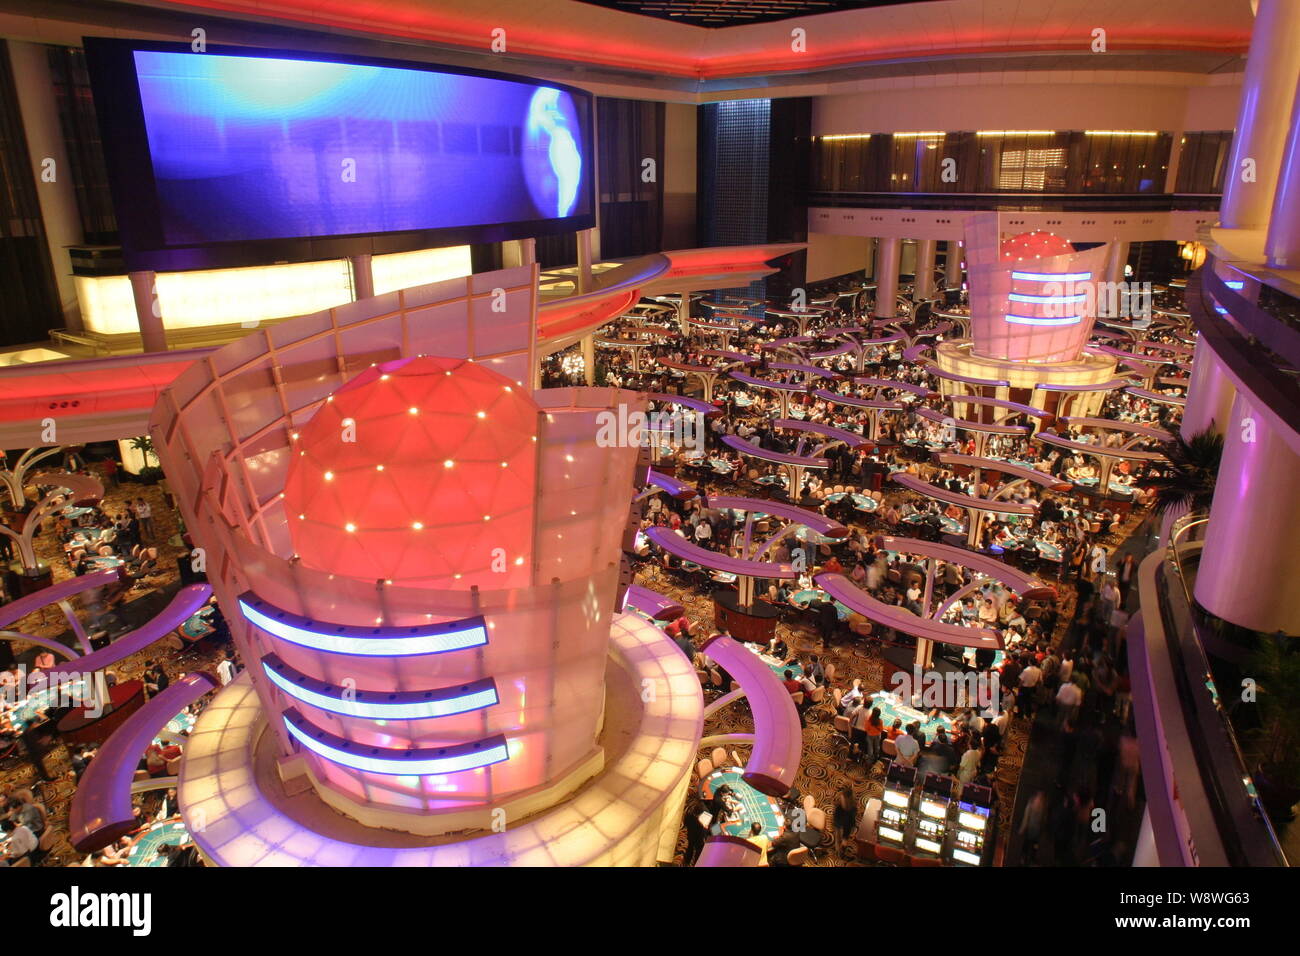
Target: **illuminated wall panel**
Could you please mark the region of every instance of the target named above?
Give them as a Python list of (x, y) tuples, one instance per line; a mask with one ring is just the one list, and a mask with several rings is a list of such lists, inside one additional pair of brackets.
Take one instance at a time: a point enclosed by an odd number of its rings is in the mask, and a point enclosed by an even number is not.
[(374, 291), (377, 295), (427, 284), (471, 274), (470, 247), (465, 245), (436, 249), (417, 250), (412, 252), (373, 256), (371, 263)]

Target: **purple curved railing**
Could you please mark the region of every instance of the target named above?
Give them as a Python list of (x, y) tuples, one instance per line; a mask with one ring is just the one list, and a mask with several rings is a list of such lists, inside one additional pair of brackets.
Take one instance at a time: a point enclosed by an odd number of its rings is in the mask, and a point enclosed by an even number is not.
[(696, 365), (677, 362), (659, 357), (652, 359), (658, 364), (666, 368), (687, 373), (720, 373), (721, 370), (708, 366)]
[(961, 375), (957, 373), (945, 371), (936, 365), (932, 364), (926, 366), (925, 371), (929, 374), (941, 379), (978, 386), (1009, 387), (1010, 383), (1006, 380), (990, 379)]
[[(131, 631), (99, 650), (56, 666), (48, 671), (51, 683), (61, 680), (74, 679), (87, 672), (102, 670), (143, 649), (177, 628), (206, 603), (212, 592), (211, 586), (205, 583), (197, 583), (182, 587), (163, 610), (140, 627)], [(64, 670), (65, 666), (76, 670)]]
[(856, 384), (885, 388), (891, 388), (912, 393), (923, 399), (934, 394), (933, 390), (927, 387), (893, 380), (868, 377), (855, 377), (851, 380)]
[(1095, 384), (1064, 384), (1036, 383), (1033, 389), (1055, 392), (1078, 392), (1109, 391), (1129, 385), (1129, 378), (1118, 377), (1105, 383)]
[(971, 431), (988, 434), (1011, 435), (1026, 435), (1032, 430), (1030, 426), (1018, 425), (988, 424), (975, 420), (958, 419), (927, 407), (918, 407), (915, 411), (919, 416), (936, 423), (943, 425), (952, 424), (956, 427)]
[(794, 430), (822, 436), (842, 442), (852, 448), (859, 448), (865, 446), (874, 447), (874, 443), (858, 433), (832, 426), (792, 419), (776, 419), (771, 422), (773, 427)]
[(823, 389), (817, 389), (812, 394), (816, 397), (833, 404), (839, 404), (852, 407), (887, 410), (900, 410), (904, 407), (900, 402), (894, 401), (864, 399), (850, 395), (843, 395)]
[(795, 336), (788, 336), (767, 341), (760, 344), (760, 350), (775, 350), (817, 341), (817, 337), (809, 335), (797, 335)]
[(972, 628), (949, 624), (918, 616), (903, 607), (885, 604), (859, 588), (848, 578), (841, 574), (823, 573), (814, 576), (814, 583), (834, 599), (850, 609), (865, 616), (871, 621), (915, 637), (958, 646), (998, 650), (1005, 646), (1001, 633), (996, 630), (984, 628)]
[(742, 688), (749, 703), (754, 725), (754, 743), (741, 779), (765, 795), (781, 798), (790, 792), (797, 774), (803, 747), (801, 722), (791, 695), (763, 659), (729, 636), (719, 634), (706, 641), (700, 652), (722, 666)]
[(131, 797), (131, 781), (140, 760), (149, 744), (174, 716), (190, 704), (220, 685), (214, 677), (204, 672), (193, 672), (174, 682), (147, 702), (118, 728), (99, 749), (94, 758), (88, 765), (73, 797), (68, 825), (71, 842), (78, 853), (90, 853), (103, 848), (137, 827)]
[(933, 350), (933, 345), (927, 343), (919, 342), (903, 350), (903, 360), (909, 363), (915, 363), (921, 361), (923, 353)]
[(1035, 509), (1031, 506), (980, 498), (953, 491), (928, 483), (913, 475), (900, 471), (889, 475), (890, 479), (910, 490), (936, 500), (966, 508), (977, 509), (996, 514), (1029, 515), (1036, 514)]
[(772, 562), (760, 562), (736, 558), (695, 545), (682, 536), (664, 526), (657, 526), (646, 529), (644, 533), (651, 542), (674, 555), (709, 569), (731, 573), (742, 576), (778, 580), (795, 580), (800, 574), (791, 565)]
[(643, 392), (642, 394), (649, 400), (689, 408), (706, 416), (716, 415), (722, 412), (720, 408), (702, 400), (668, 393), (652, 392)]
[(949, 464), (962, 465), (996, 471), (1020, 479), (1026, 480), (1050, 489), (1063, 492), (1074, 488), (1071, 484), (1048, 473), (993, 459), (944, 452), (938, 455), (941, 464)]
[(809, 358), (815, 360), (831, 358), (850, 353), (854, 351), (857, 347), (853, 342), (847, 341), (828, 350), (814, 353), (810, 353)]
[(839, 373), (812, 365), (772, 361), (767, 364), (769, 368), (785, 371), (796, 372), (814, 377), (832, 379), (838, 379), (842, 377)]
[(92, 588), (101, 587), (120, 580), (121, 575), (118, 569), (109, 569), (71, 578), (12, 601), (0, 608), (0, 628), (6, 628), (28, 614)]
[(1051, 418), (1052, 414), (1044, 409), (1008, 400), (980, 396), (958, 395), (950, 395), (945, 398), (954, 404), (959, 403), (1009, 409), (1033, 417), (1044, 419)]
[(930, 541), (889, 535), (878, 535), (875, 539), (875, 546), (880, 549), (907, 554), (915, 554), (954, 563), (997, 581), (1023, 597), (1027, 595), (1036, 598), (1047, 597), (1049, 592), (1054, 595), (1055, 589), (1045, 584), (1038, 578), (981, 552)]
[(733, 379), (751, 387), (766, 388), (780, 391), (799, 392), (807, 391), (808, 386), (803, 383), (789, 383), (758, 378), (735, 370), (726, 373)]
[[(889, 335), (875, 338), (854, 338), (855, 344), (861, 346), (875, 346), (889, 344), (906, 338), (903, 332), (894, 332)], [(825, 337), (848, 335), (856, 336), (864, 333), (868, 333), (872, 330), (860, 327), (849, 326), (825, 329), (820, 333)]]
[(646, 484), (658, 487), (672, 496), (684, 500), (688, 500), (698, 494), (698, 489), (676, 478), (651, 469), (647, 472)]
[(1106, 419), (1087, 417), (1065, 416), (1059, 419), (1061, 424), (1086, 427), (1097, 427), (1109, 429), (1115, 431), (1126, 432), (1160, 441), (1172, 441), (1173, 437), (1170, 433), (1153, 427), (1110, 419)]
[(681, 616), (684, 611), (683, 605), (646, 587), (634, 584), (629, 586), (625, 595), (624, 606), (635, 608), (655, 620), (673, 620)]
[(1164, 460), (1164, 455), (1160, 452), (1146, 451), (1135, 449), (1112, 448), (1069, 440), (1050, 430), (1042, 430), (1033, 437), (1047, 444), (1095, 456), (1113, 458), (1123, 460), (1148, 461)]
[(736, 435), (722, 435), (721, 440), (730, 447), (742, 454), (758, 458), (762, 460), (780, 464), (793, 465), (814, 468), (827, 468), (830, 463), (828, 459), (817, 457), (805, 457), (792, 455), (761, 448)]
[(738, 510), (748, 512), (759, 512), (782, 518), (792, 523), (802, 525), (823, 536), (838, 538), (848, 537), (848, 529), (841, 523), (816, 512), (793, 505), (764, 499), (754, 499), (734, 496), (716, 495), (706, 497), (705, 503), (709, 508)]
[(719, 349), (705, 349), (697, 351), (700, 356), (712, 356), (719, 357), (749, 365), (756, 364), (759, 362), (759, 358), (747, 354), (731, 350)]
[(1186, 397), (1174, 396), (1163, 394), (1136, 386), (1129, 386), (1124, 390), (1129, 394), (1138, 397), (1161, 403), (1182, 407), (1188, 403)]

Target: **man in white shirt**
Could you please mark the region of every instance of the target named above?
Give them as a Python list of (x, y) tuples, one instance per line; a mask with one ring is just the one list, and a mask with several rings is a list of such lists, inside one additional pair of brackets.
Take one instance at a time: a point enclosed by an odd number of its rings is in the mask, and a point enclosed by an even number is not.
[(894, 741), (899, 760), (906, 766), (913, 766), (920, 749), (919, 743), (912, 735), (913, 728), (917, 725), (908, 725), (904, 733), (900, 734)]
[(1079, 686), (1071, 681), (1064, 681), (1058, 691), (1056, 697), (1057, 706), (1060, 713), (1061, 727), (1072, 727), (1076, 716), (1083, 699), (1083, 694)]
[(1042, 670), (1031, 658), (1029, 664), (1020, 672), (1017, 699), (1017, 707), (1022, 716), (1031, 719), (1033, 718), (1037, 689), (1042, 679)]
[(33, 832), (24, 824), (15, 824), (10, 834), (5, 856), (8, 865), (12, 865), (38, 848), (38, 841)]
[(695, 533), (696, 543), (703, 547), (707, 547), (712, 534), (710, 526), (706, 520), (700, 520), (696, 526)]
[(217, 673), (220, 681), (223, 686), (229, 684), (235, 675), (235, 667), (231, 658), (228, 656), (219, 663), (217, 669)]

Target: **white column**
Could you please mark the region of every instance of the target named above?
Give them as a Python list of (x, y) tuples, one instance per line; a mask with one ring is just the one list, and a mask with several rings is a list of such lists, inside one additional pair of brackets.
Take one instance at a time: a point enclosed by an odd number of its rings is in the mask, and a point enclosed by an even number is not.
[(1225, 434), (1236, 393), (1236, 389), (1218, 358), (1203, 338), (1198, 338), (1194, 350), (1192, 366), (1188, 388), (1188, 398), (1180, 428), (1181, 435), (1189, 439), (1194, 435), (1209, 429), (1219, 434)]
[(875, 260), (879, 240), (874, 237), (867, 237), (868, 246), (866, 256), (865, 275), (866, 279), (870, 280), (874, 279), (876, 275)]
[(947, 240), (946, 287), (950, 290), (960, 290), (963, 272), (961, 264), (964, 251), (959, 240)]
[(1266, 263), (1273, 268), (1291, 269), (1300, 268), (1300, 84), (1297, 84), (1290, 119), (1289, 135), (1279, 173), (1265, 247)]
[[(1290, 113), (1300, 69), (1300, 4), (1293, 0), (1259, 0), (1243, 81), (1243, 92), (1226, 174), (1220, 213), (1221, 224), (1226, 228), (1261, 229), (1267, 225), (1287, 133), (1286, 120)], [(1253, 181), (1242, 182), (1243, 162), (1252, 159), (1254, 167)]]
[(876, 318), (894, 318), (896, 314), (896, 303), (902, 242), (899, 238), (882, 238), (877, 240), (876, 263), (876, 281), (877, 285), (874, 314)]
[(1227, 423), (1224, 450), (1206, 534), (1203, 559), (1197, 570), (1195, 598), (1209, 612), (1232, 623), (1261, 632), (1300, 635), (1300, 587), (1296, 586), (1295, 570), (1300, 550), (1294, 529), (1300, 525), (1300, 495), (1296, 494), (1300, 458), (1253, 407), (1246, 394), (1239, 392)]
[(584, 362), (584, 379), (587, 386), (595, 386), (595, 373), (596, 357), (593, 333), (585, 336), (581, 339), (581, 351)]
[(913, 301), (920, 301), (933, 298), (935, 294), (935, 280), (936, 241), (932, 239), (924, 239), (917, 242), (916, 264), (915, 269), (916, 281), (914, 286)]
[(73, 331), (83, 329), (80, 306), (67, 247), (83, 244), (84, 238), (71, 171), (66, 151), (45, 46), (38, 44), (9, 40), (8, 45), (16, 92), (48, 247), (65, 327)]
[(591, 291), (593, 278), (592, 269), (592, 252), (591, 239), (593, 230), (579, 230), (576, 234), (577, 256), (577, 290), (580, 295)]
[(136, 271), (128, 274), (133, 296), (142, 343), (142, 351), (147, 352), (160, 352), (168, 350), (166, 335), (156, 290), (156, 274), (152, 271)]

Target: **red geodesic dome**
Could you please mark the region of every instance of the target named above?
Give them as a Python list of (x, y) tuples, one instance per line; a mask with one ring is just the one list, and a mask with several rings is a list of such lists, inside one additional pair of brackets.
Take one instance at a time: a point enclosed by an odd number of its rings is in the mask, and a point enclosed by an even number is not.
[(349, 576), (423, 585), (509, 587), (526, 581), (531, 561), (538, 407), (526, 391), (498, 373), (463, 359), (422, 357), (373, 366), (336, 391), (297, 434), (286, 479), (283, 499), (295, 550), (305, 565)]
[(1040, 230), (1023, 233), (1005, 240), (1001, 244), (1000, 248), (1002, 261), (1030, 261), (1068, 254), (1075, 252), (1075, 247), (1065, 239), (1052, 233)]

